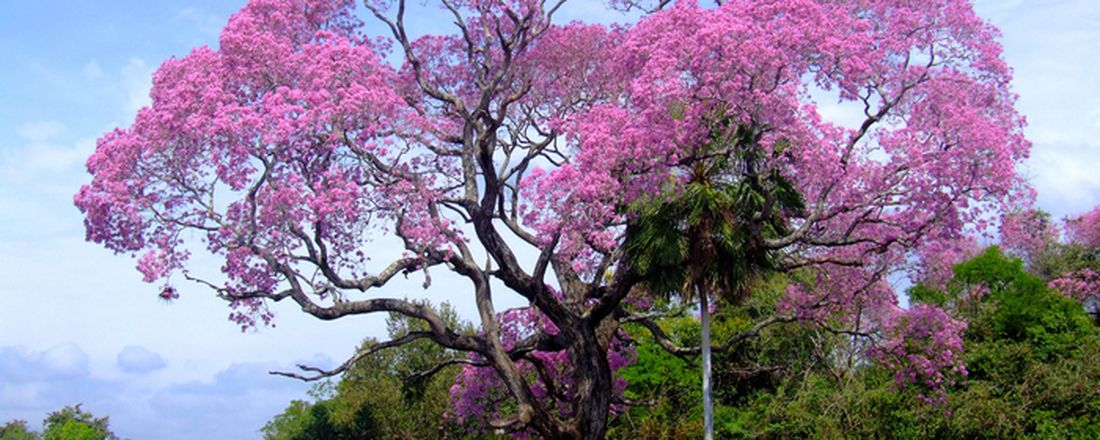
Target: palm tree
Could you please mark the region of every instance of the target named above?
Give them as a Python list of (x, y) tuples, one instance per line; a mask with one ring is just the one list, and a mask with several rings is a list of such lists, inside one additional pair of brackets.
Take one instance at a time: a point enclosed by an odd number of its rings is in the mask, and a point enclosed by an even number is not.
[(786, 234), (787, 225), (783, 215), (803, 210), (801, 197), (778, 171), (774, 170), (761, 175), (759, 168), (765, 157), (759, 146), (759, 133), (733, 124), (729, 118), (721, 117), (713, 126), (706, 140), (683, 165), (685, 184), (676, 189), (670, 188), (662, 194), (631, 206), (632, 218), (627, 228), (626, 251), (630, 263), (648, 291), (662, 295), (677, 295), (687, 302), (699, 301), (701, 315), (705, 438), (709, 440), (713, 437), (713, 400), (711, 390), (711, 358), (709, 302), (711, 295), (720, 295), (736, 305), (747, 295), (751, 282), (774, 267), (775, 253), (764, 247), (764, 238)]

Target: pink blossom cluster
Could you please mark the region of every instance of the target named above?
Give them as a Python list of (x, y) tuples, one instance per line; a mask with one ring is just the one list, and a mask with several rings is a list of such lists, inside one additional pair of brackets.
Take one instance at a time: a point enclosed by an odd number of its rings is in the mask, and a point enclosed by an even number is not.
[(183, 268), (189, 254), (182, 249), (184, 231), (200, 231), (209, 251), (224, 256), (225, 294), (242, 296), (231, 319), (247, 326), (268, 315), (264, 307), (246, 297), (273, 292), (284, 273), (279, 268), (295, 269), (299, 264), (291, 255), (301, 250), (303, 236), (327, 247), (313, 249), (329, 268), (354, 274), (362, 269), (362, 248), (370, 240), (370, 230), (397, 224), (413, 248), (442, 247), (451, 240), (463, 240), (452, 222), (429, 213), (429, 204), (440, 197), (432, 172), (454, 166), (445, 159), (411, 152), (393, 143), (393, 126), (418, 127), (418, 117), (397, 90), (397, 73), (382, 60), (383, 48), (357, 33), (361, 24), (353, 14), (354, 1), (255, 0), (233, 16), (223, 32), (218, 51), (202, 46), (183, 58), (167, 60), (156, 73), (151, 94), (153, 105), (140, 111), (133, 125), (105, 135), (86, 165), (95, 178), (78, 193), (74, 201), (86, 215), (88, 238), (117, 252), (142, 253), (137, 265), (147, 282), (165, 280)]
[[(881, 248), (936, 247), (931, 240), (951, 241), (997, 206), (1025, 197), (1023, 182), (1013, 170), (1030, 148), (1022, 133), (1023, 119), (1011, 109), (1015, 99), (1004, 87), (1009, 75), (994, 38), (997, 32), (973, 16), (968, 1), (940, 1), (934, 6), (915, 8), (895, 2), (730, 1), (717, 8), (704, 8), (686, 0), (650, 16), (625, 33), (610, 64), (621, 78), (622, 98), (592, 108), (563, 126), (577, 140), (574, 160), (564, 166), (531, 174), (525, 184), (530, 199), (524, 219), (544, 236), (563, 235), (563, 252), (581, 256), (586, 245), (598, 253), (616, 241), (607, 228), (624, 223), (622, 207), (678, 181), (685, 173), (682, 165), (691, 161), (716, 112), (740, 125), (762, 127), (757, 146), (765, 158), (758, 167), (776, 170), (795, 179), (806, 200), (821, 202), (813, 237), (803, 243), (879, 243)], [(825, 122), (808, 94), (812, 87), (836, 90), (841, 101), (865, 101), (872, 107), (904, 110), (905, 120), (888, 118), (869, 134)], [(966, 35), (965, 39), (943, 43), (952, 34)], [(844, 38), (832, 37), (841, 28)]]
[[(1098, 268), (1094, 264), (1094, 260), (1090, 260), (1084, 267), (1080, 267), (1064, 272), (1050, 282), (1049, 286), (1079, 301), (1084, 302), (1090, 298), (1100, 297), (1100, 276), (1097, 272)], [(1067, 244), (1079, 247), (1085, 251), (1087, 255), (1095, 255), (1100, 249), (1100, 206), (1080, 216), (1065, 219), (1064, 226)]]
[(872, 272), (862, 268), (835, 266), (826, 266), (823, 270), (816, 272), (813, 279), (788, 285), (785, 294), (778, 303), (777, 310), (781, 315), (791, 316), (808, 325), (825, 325), (833, 323), (847, 327), (866, 326), (870, 319), (897, 308), (897, 295), (888, 282)]
[(1065, 225), (1068, 240), (1072, 243), (1082, 246), (1088, 249), (1100, 249), (1100, 205), (1095, 208), (1080, 216), (1066, 220)]
[(1073, 271), (1063, 274), (1049, 283), (1050, 287), (1059, 291), (1066, 295), (1083, 302), (1088, 298), (1100, 296), (1100, 275), (1091, 268), (1084, 268)]
[(883, 328), (884, 338), (871, 349), (869, 354), (895, 371), (895, 383), (900, 387), (915, 385), (923, 388), (921, 398), (931, 403), (942, 404), (946, 401), (945, 387), (953, 385), (958, 377), (966, 377), (967, 371), (962, 360), (963, 344), (962, 336), (967, 326), (965, 322), (955, 319), (938, 307), (918, 303), (909, 309), (896, 309), (885, 317)]
[(1026, 210), (1007, 213), (1002, 218), (1000, 228), (1000, 241), (1005, 250), (1028, 261), (1034, 260), (1038, 256), (1049, 250), (1050, 246), (1058, 242), (1061, 233), (1045, 213), (1035, 210)]
[[(868, 356), (893, 371), (897, 387), (915, 386), (920, 390), (919, 397), (931, 404), (944, 404), (946, 397), (946, 387), (953, 385), (957, 377), (966, 375), (962, 338), (966, 323), (953, 317), (939, 307), (917, 303), (907, 309), (899, 307), (895, 290), (885, 277), (886, 269), (900, 263), (881, 259), (860, 267), (825, 266), (810, 279), (790, 285), (777, 306), (778, 313), (795, 318), (804, 325), (824, 327), (829, 330), (849, 333), (869, 340)], [(921, 260), (914, 270), (929, 277), (923, 282), (946, 286), (952, 266), (975, 253), (976, 243), (971, 240), (961, 240), (953, 246), (950, 242), (935, 242), (917, 250)], [(985, 290), (980, 288), (973, 291), (972, 295), (981, 295)]]
[(941, 240), (933, 241), (917, 248), (916, 253), (919, 259), (920, 264), (916, 265), (910, 276), (911, 281), (924, 283), (926, 287), (936, 290), (943, 290), (947, 288), (947, 284), (954, 276), (953, 269), (955, 265), (977, 255), (980, 250), (977, 240), (971, 236), (965, 236), (954, 240)]

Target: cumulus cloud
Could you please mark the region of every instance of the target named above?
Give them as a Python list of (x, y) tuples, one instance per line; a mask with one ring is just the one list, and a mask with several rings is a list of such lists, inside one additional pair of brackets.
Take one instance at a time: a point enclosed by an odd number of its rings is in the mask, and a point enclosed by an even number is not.
[(65, 125), (56, 121), (33, 121), (22, 124), (16, 131), (23, 144), (0, 149), (0, 177), (15, 183), (28, 183), (37, 178), (51, 179), (60, 173), (73, 172), (93, 151), (95, 142), (91, 138), (79, 140), (68, 144), (56, 141), (58, 137), (66, 131)]
[[(1025, 132), (1033, 143), (1032, 156), (1024, 170), (1038, 191), (1040, 207), (1060, 217), (1085, 211), (1096, 204), (1100, 195), (1100, 179), (1095, 170), (1100, 168), (1100, 145), (1095, 134), (1100, 128), (1100, 82), (1095, 81), (1096, 55), (1100, 49), (1100, 29), (1095, 25), (1100, 19), (1100, 12), (1094, 0), (1065, 0), (1046, 2), (983, 0), (976, 3), (978, 12), (991, 19), (1003, 32), (1004, 56), (1015, 72), (1014, 89), (1021, 96), (1017, 108), (1027, 116), (1029, 124)], [(1038, 23), (1058, 23), (1055, 27), (1038, 25)]]
[(291, 400), (304, 398), (309, 385), (299, 381), (270, 375), (269, 371), (285, 367), (279, 365), (263, 363), (245, 363), (232, 365), (215, 376), (212, 381), (195, 381), (169, 387), (152, 396), (148, 404), (160, 418), (158, 422), (149, 426), (164, 432), (173, 432), (176, 438), (230, 439), (258, 437), (257, 431), (275, 415), (281, 412)]
[(43, 351), (36, 351), (21, 347), (0, 347), (0, 382), (13, 383), (47, 380), (72, 379), (86, 377), (89, 373), (89, 357), (78, 345), (71, 343), (65, 343)]
[(16, 131), (21, 138), (32, 143), (40, 143), (48, 141), (65, 132), (65, 125), (59, 122), (50, 120), (52, 121), (36, 121), (24, 123)]
[(57, 377), (64, 377), (68, 378), (83, 377), (88, 375), (89, 360), (88, 356), (77, 344), (67, 343), (55, 347), (48, 350), (41, 355), (39, 359), (40, 364), (48, 374)]
[(78, 345), (66, 343), (41, 351), (32, 350), (22, 346), (12, 346), (0, 347), (0, 407), (3, 413), (12, 412), (17, 413), (16, 417), (32, 420), (37, 417), (29, 417), (18, 411), (44, 411), (51, 399), (51, 395), (57, 395), (60, 389), (67, 393), (74, 393), (73, 384), (80, 383), (88, 380), (89, 372), (89, 357)]
[(152, 84), (152, 75), (155, 70), (142, 59), (138, 58), (133, 58), (122, 68), (121, 75), (121, 85), (126, 98), (124, 109), (126, 116), (126, 120), (132, 119), (141, 108), (149, 105), (151, 101), (149, 94)]
[(125, 373), (138, 374), (144, 374), (164, 368), (167, 365), (161, 356), (140, 346), (132, 345), (125, 347), (117, 356), (116, 366)]
[[(259, 438), (258, 430), (292, 400), (305, 398), (309, 385), (300, 381), (269, 375), (268, 371), (286, 367), (275, 363), (233, 363), (208, 380), (149, 386), (149, 382), (135, 378), (119, 380), (97, 378), (88, 374), (88, 356), (75, 344), (64, 344), (45, 351), (35, 351), (20, 347), (0, 347), (0, 423), (9, 419), (40, 420), (48, 413), (69, 405), (83, 402), (84, 408), (99, 416), (110, 416), (112, 430), (123, 437), (152, 440), (181, 438), (226, 439)], [(148, 368), (150, 360), (163, 362), (158, 355), (138, 346), (128, 346), (119, 353), (119, 366)], [(332, 363), (328, 358), (316, 358), (308, 362)]]

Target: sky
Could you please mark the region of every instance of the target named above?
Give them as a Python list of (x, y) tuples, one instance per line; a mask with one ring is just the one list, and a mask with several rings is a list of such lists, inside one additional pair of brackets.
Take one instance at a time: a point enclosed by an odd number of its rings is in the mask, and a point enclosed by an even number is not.
[[(0, 71), (0, 280), (0, 423), (18, 417), (36, 427), (48, 412), (76, 402), (97, 415), (109, 415), (115, 433), (134, 439), (260, 439), (259, 428), (293, 399), (305, 399), (306, 384), (267, 374), (268, 370), (289, 370), (298, 362), (329, 366), (348, 357), (364, 337), (385, 337), (384, 316), (360, 317), (332, 322), (314, 321), (285, 303), (275, 306), (276, 326), (245, 333), (226, 319), (230, 309), (199, 286), (180, 286), (181, 298), (169, 304), (158, 298), (156, 286), (143, 283), (133, 260), (84, 241), (83, 219), (72, 203), (72, 195), (89, 179), (82, 165), (102, 133), (129, 123), (138, 109), (147, 104), (151, 73), (165, 58), (184, 55), (197, 45), (216, 45), (218, 31), (244, 0), (10, 0), (0, 2), (0, 52), (5, 60)], [(1038, 205), (1058, 218), (1087, 211), (1100, 202), (1100, 84), (1100, 4), (1092, 0), (977, 0), (977, 12), (1003, 30), (1004, 57), (1014, 69), (1018, 108), (1028, 119), (1027, 135), (1034, 144), (1031, 157), (1021, 170), (1039, 191)], [(468, 318), (475, 316), (469, 295), (460, 284), (436, 280), (432, 301), (450, 300)], [(614, 17), (595, 14), (597, 0), (575, 0), (563, 18), (605, 21)], [(450, 31), (433, 27), (446, 22), (427, 14), (409, 20), (415, 33)], [(418, 279), (409, 279), (385, 294), (423, 296)], [(217, 271), (218, 261), (199, 257), (193, 264)]]

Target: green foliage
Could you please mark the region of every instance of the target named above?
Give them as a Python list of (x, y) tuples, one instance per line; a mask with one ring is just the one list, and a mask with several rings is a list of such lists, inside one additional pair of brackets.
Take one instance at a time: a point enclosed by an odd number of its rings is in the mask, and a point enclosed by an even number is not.
[(670, 190), (649, 199), (642, 200), (629, 207), (632, 219), (627, 228), (624, 249), (630, 263), (649, 291), (659, 295), (679, 294), (689, 299), (694, 295), (693, 288), (725, 295), (733, 302), (738, 302), (756, 277), (774, 266), (775, 255), (763, 246), (762, 238), (784, 235), (788, 230), (784, 213), (804, 211), (804, 202), (790, 181), (775, 169), (759, 170), (763, 162), (758, 148), (752, 148), (759, 140), (760, 134), (736, 125), (718, 109), (707, 140), (694, 153), (696, 157), (686, 165), (687, 182), (675, 191)]
[[(638, 335), (635, 344), (638, 362), (620, 371), (629, 385), (624, 396), (638, 403), (611, 423), (608, 439), (658, 439), (700, 438), (703, 430), (701, 397), (702, 391), (698, 359), (677, 357), (668, 353), (647, 335), (645, 330), (628, 324), (624, 327), (630, 335)], [(746, 411), (746, 402), (754, 401), (758, 395), (771, 395), (784, 381), (784, 377), (800, 372), (816, 371), (819, 367), (814, 359), (814, 341), (832, 335), (812, 334), (798, 326), (766, 328), (761, 338), (750, 339), (730, 352), (717, 354), (714, 361), (715, 421), (715, 438), (732, 438), (751, 437), (755, 429), (753, 419), (761, 415)], [(712, 324), (716, 339), (721, 340), (747, 329), (764, 316), (770, 316), (789, 279), (784, 275), (774, 274), (767, 278), (760, 278), (752, 287), (754, 294), (738, 305), (726, 303), (719, 307)], [(681, 316), (659, 320), (658, 324), (674, 343), (681, 345), (698, 344), (701, 323), (694, 316)], [(652, 311), (670, 312), (681, 308), (682, 304), (673, 302), (654, 305)]]
[[(910, 290), (911, 303), (937, 303), (970, 323), (965, 336), (968, 377), (948, 391), (948, 404), (939, 407), (920, 400), (917, 389), (897, 389), (892, 374), (860, 356), (858, 339), (794, 325), (770, 327), (730, 351), (714, 357), (715, 438), (731, 439), (842, 438), (888, 438), (1061, 439), (1100, 438), (1100, 331), (1091, 322), (1080, 304), (1050, 289), (1020, 261), (993, 247), (955, 268), (955, 278), (943, 291), (917, 286)], [(444, 370), (425, 383), (407, 385), (405, 377), (453, 355), (435, 345), (401, 347), (363, 360), (339, 382), (315, 387), (315, 403), (297, 401), (265, 427), (265, 438), (279, 440), (317, 438), (465, 438), (462, 430), (441, 421), (449, 402), (447, 391), (457, 370)], [(659, 439), (701, 438), (703, 429), (700, 368), (696, 357), (681, 358), (667, 353), (639, 327), (625, 323), (624, 328), (634, 339), (638, 362), (619, 372), (629, 384), (624, 396), (634, 405), (610, 423), (608, 439)], [(772, 313), (787, 284), (799, 273), (759, 277), (746, 287), (754, 292), (738, 304), (722, 303), (711, 325), (718, 341), (745, 330)], [(687, 346), (698, 342), (700, 321), (686, 312), (685, 298), (658, 300), (648, 311), (674, 314), (657, 322), (674, 343)], [(390, 322), (391, 337), (420, 328), (417, 323), (395, 317)]]
[(1079, 244), (1071, 243), (1055, 243), (1036, 255), (1031, 256), (1028, 267), (1029, 271), (1044, 279), (1051, 279), (1059, 277), (1064, 274), (1087, 268), (1100, 272), (1100, 250), (1088, 248)]
[[(698, 364), (695, 360), (680, 358), (670, 354), (651, 340), (639, 340), (636, 346), (637, 362), (633, 365), (623, 368), (619, 373), (629, 384), (624, 397), (644, 404), (631, 407), (628, 412), (619, 416), (609, 427), (608, 438), (617, 439), (650, 439), (657, 440), (701, 437), (703, 432), (702, 413), (702, 385)], [(659, 325), (677, 343), (691, 342), (697, 344), (699, 332), (699, 322), (688, 316), (662, 320)], [(643, 329), (628, 325), (627, 331), (632, 334), (645, 334)]]
[[(991, 247), (974, 258), (955, 267), (956, 276), (948, 290), (952, 292), (945, 295), (955, 297), (960, 305), (960, 311), (970, 323), (969, 339), (975, 342), (1027, 342), (1029, 347), (1046, 361), (1075, 349), (1079, 341), (1096, 332), (1089, 318), (1078, 302), (1048, 288), (1044, 280), (1025, 271), (1022, 261), (1006, 256), (996, 247)], [(984, 288), (990, 292), (981, 298), (969, 298), (969, 305), (961, 298), (964, 293)]]
[(1098, 438), (1100, 434), (1100, 363), (1100, 334), (1079, 303), (1046, 287), (1044, 280), (1024, 271), (1022, 262), (1005, 257), (994, 247), (979, 256), (959, 266), (956, 271), (961, 282), (987, 286), (991, 292), (972, 318), (968, 339), (967, 362), (972, 373), (968, 385), (957, 393), (956, 404), (958, 417), (953, 424), (954, 431), (963, 434), (1026, 438)]
[(281, 414), (277, 415), (260, 430), (264, 435), (264, 439), (269, 440), (291, 440), (304, 437), (304, 434), (308, 426), (313, 423), (311, 411), (312, 404), (308, 402), (300, 400), (294, 400), (290, 404)]
[[(414, 375), (426, 371), (444, 361), (462, 356), (427, 340), (420, 340), (380, 351), (361, 359), (336, 382), (320, 382), (310, 392), (315, 402), (293, 401), (284, 412), (267, 423), (262, 430), (265, 440), (364, 439), (414, 439), (458, 436), (460, 429), (443, 417), (449, 407), (449, 390), (460, 367), (450, 366), (427, 378), (413, 379)], [(411, 331), (428, 331), (427, 324), (398, 314), (391, 314), (386, 323), (390, 338), (399, 338)], [(449, 327), (472, 333), (474, 328), (468, 323), (462, 323), (454, 309), (444, 302), (439, 311)], [(366, 339), (358, 349), (365, 350), (376, 344), (374, 339)]]
[[(650, 199), (637, 202), (630, 208), (632, 221), (628, 225), (623, 247), (627, 260), (645, 288), (655, 296), (667, 299), (676, 294), (686, 301), (699, 297), (704, 326), (702, 330), (703, 372), (707, 386), (704, 397), (705, 437), (712, 437), (713, 398), (710, 384), (712, 375), (708, 298), (715, 293), (735, 305), (745, 300), (752, 285), (774, 268), (777, 253), (764, 245), (764, 239), (787, 234), (787, 224), (784, 215), (805, 209), (801, 197), (790, 182), (775, 168), (765, 169), (758, 143), (761, 133), (738, 124), (719, 107), (714, 114), (706, 142), (694, 150), (691, 159), (685, 163), (686, 184)], [(639, 435), (650, 436), (660, 433), (644, 432)]]
[(44, 421), (44, 430), (42, 434), (42, 440), (113, 440), (118, 438), (110, 431), (108, 417), (95, 417), (91, 413), (81, 410), (80, 405), (67, 406), (61, 410), (50, 413)]
[(353, 409), (350, 418), (346, 418), (340, 413), (347, 409), (347, 403), (333, 399), (329, 399), (311, 403), (299, 400), (292, 401), (286, 410), (264, 426), (261, 431), (267, 440), (324, 440), (329, 439), (340, 440), (375, 439), (382, 438), (384, 430), (379, 427), (374, 415), (373, 405), (361, 405)]
[(43, 439), (48, 440), (100, 440), (108, 438), (104, 433), (86, 424), (73, 420), (67, 420), (53, 426), (45, 431)]
[(1025, 271), (1022, 261), (1008, 257), (993, 247), (955, 268), (956, 277), (944, 292), (920, 286), (911, 290), (911, 301), (944, 305), (969, 321), (965, 358), (971, 376), (950, 391), (946, 407), (927, 405), (907, 390), (895, 390), (890, 374), (874, 365), (865, 365), (847, 375), (828, 374), (826, 370), (810, 372), (801, 378), (787, 378), (775, 392), (757, 393), (752, 401), (737, 408), (748, 423), (742, 437), (765, 438), (1100, 438), (1100, 332), (1091, 324), (1081, 305), (1046, 287), (1045, 281)]
[[(785, 376), (815, 371), (822, 367), (818, 345), (823, 344), (839, 345), (833, 335), (795, 325), (769, 327), (759, 337), (747, 339), (732, 350), (719, 354), (716, 358), (715, 391), (719, 401), (729, 405), (737, 405), (752, 397), (755, 393), (773, 391), (779, 386)], [(783, 296), (786, 286), (791, 283), (796, 274), (773, 274), (766, 278), (759, 278), (750, 286), (754, 293), (739, 305), (725, 304), (718, 309), (715, 322), (716, 333), (721, 340), (750, 329), (756, 323), (773, 315), (778, 301)]]
[(39, 440), (39, 434), (36, 432), (29, 429), (25, 420), (13, 420), (0, 427), (0, 440)]

